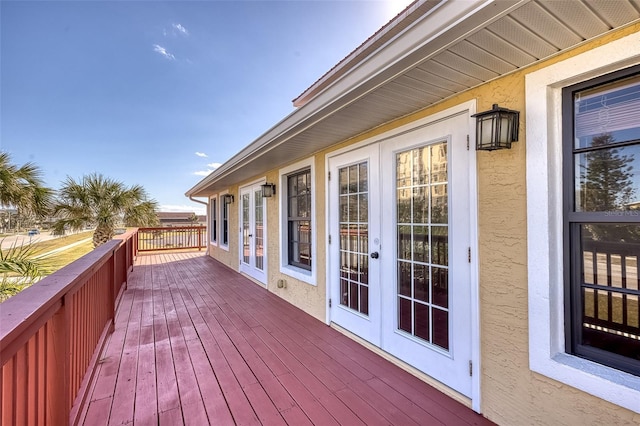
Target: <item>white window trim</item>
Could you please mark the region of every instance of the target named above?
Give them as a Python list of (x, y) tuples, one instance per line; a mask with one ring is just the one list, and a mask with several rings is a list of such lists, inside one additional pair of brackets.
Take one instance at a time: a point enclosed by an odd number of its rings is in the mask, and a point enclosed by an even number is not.
[[(280, 215), (279, 235), (280, 243), (280, 272), (299, 280), (315, 286), (317, 282), (317, 240), (316, 235), (317, 225), (317, 221), (315, 213), (316, 209), (316, 191), (314, 165), (313, 157), (312, 157), (288, 166), (279, 170), (279, 185), (281, 189), (278, 191), (279, 195)], [(311, 236), (311, 271), (296, 267), (288, 264), (288, 216), (287, 199), (288, 191), (287, 178), (291, 173), (305, 169), (310, 169), (312, 198), (311, 199), (311, 221), (312, 225)]]
[(222, 200), (218, 203), (219, 215), (218, 214), (219, 227), (218, 237), (219, 243), (219, 247), (225, 251), (229, 251), (229, 243), (231, 239), (231, 224), (230, 226), (231, 218), (231, 213), (230, 210), (227, 219), (228, 230), (227, 231), (228, 239), (227, 244), (223, 244), (223, 237), (222, 239), (224, 228), (223, 215), (225, 206), (224, 199), (224, 195), (229, 193), (229, 191), (225, 191), (218, 194), (219, 200)]
[(526, 150), (528, 268), (529, 334), (529, 361), (531, 370), (625, 408), (640, 413), (640, 378), (588, 360), (565, 353), (564, 294), (563, 271), (564, 266), (562, 233), (563, 227), (562, 140), (562, 88), (640, 63), (640, 33), (635, 33), (552, 65), (526, 76)]
[[(213, 217), (211, 216), (214, 211), (214, 201), (215, 203), (215, 210), (220, 210), (218, 209), (219, 203), (219, 198), (217, 194), (210, 197), (209, 202), (209, 215), (208, 221), (210, 241), (209, 243), (214, 246), (218, 246), (219, 232), (215, 232), (216, 237), (215, 241), (213, 238), (214, 234), (213, 225)], [(216, 211), (216, 221), (217, 227), (216, 231), (219, 231), (219, 211)]]

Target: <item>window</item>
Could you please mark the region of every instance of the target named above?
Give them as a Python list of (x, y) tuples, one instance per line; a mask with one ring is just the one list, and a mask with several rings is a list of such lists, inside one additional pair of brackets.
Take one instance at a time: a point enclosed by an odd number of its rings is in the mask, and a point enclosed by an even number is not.
[(311, 251), (311, 173), (310, 168), (287, 176), (287, 197), (288, 261), (289, 265), (301, 268), (307, 270), (311, 270), (311, 262), (312, 258)]
[(311, 157), (292, 164), (279, 170), (279, 183), (281, 190), (279, 194), (279, 235), (280, 241), (279, 266), (280, 272), (295, 279), (316, 286), (317, 272), (317, 267), (315, 223), (315, 201), (313, 196), (315, 175), (314, 170), (314, 159)]
[(566, 350), (570, 353), (640, 376), (640, 275), (638, 270), (640, 255), (640, 65), (562, 89), (563, 124), (564, 246), (566, 299)]
[(217, 243), (218, 221), (218, 198), (213, 196), (210, 200), (210, 228), (211, 242), (215, 244)]
[[(571, 322), (570, 312), (565, 309), (570, 293), (570, 263), (565, 263), (563, 252), (569, 242), (565, 224), (567, 212), (562, 211), (570, 204), (563, 199), (571, 194), (567, 185), (574, 185), (576, 180), (572, 170), (563, 165), (564, 149), (568, 149), (563, 143), (563, 94), (568, 86), (573, 92), (587, 95), (587, 89), (602, 87), (606, 83), (591, 80), (609, 74), (608, 81), (618, 80), (624, 76), (611, 74), (640, 64), (640, 56), (637, 47), (640, 43), (640, 33), (636, 32), (559, 61), (530, 73), (525, 76), (526, 114), (526, 177), (527, 207), (527, 254), (529, 341), (529, 366), (532, 371), (595, 396), (618, 406), (640, 413), (640, 375), (636, 375), (575, 353), (569, 343), (572, 328), (565, 325)], [(582, 219), (587, 225), (595, 222), (592, 212), (572, 212), (576, 228)], [(574, 256), (580, 254), (579, 242), (573, 242)], [(632, 210), (617, 210), (609, 214), (624, 215)], [(627, 219), (627, 223), (606, 222), (614, 225), (639, 224)], [(590, 79), (592, 83), (587, 87), (575, 86)], [(564, 131), (573, 132), (572, 118)], [(573, 157), (574, 142), (570, 140), (571, 153)], [(628, 70), (625, 77), (631, 76)]]
[(222, 240), (221, 244), (227, 248), (229, 244), (229, 208), (230, 204), (226, 200), (228, 199), (224, 196), (222, 196), (221, 208), (222, 227), (221, 234)]

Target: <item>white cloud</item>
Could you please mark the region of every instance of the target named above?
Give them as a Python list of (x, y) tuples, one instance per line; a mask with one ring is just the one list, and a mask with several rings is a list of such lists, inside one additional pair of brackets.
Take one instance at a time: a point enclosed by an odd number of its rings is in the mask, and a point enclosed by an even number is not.
[(214, 162), (212, 163), (207, 164), (208, 169), (194, 172), (193, 174), (199, 176), (207, 176), (211, 173), (216, 169), (221, 166), (222, 163)]
[(153, 50), (166, 58), (171, 60), (175, 60), (175, 56), (167, 51), (164, 47), (163, 47), (159, 45), (155, 44), (153, 45), (154, 49)]
[(195, 154), (196, 156), (205, 158), (209, 156), (205, 153), (199, 152), (195, 152)]
[(189, 33), (187, 29), (179, 23), (177, 24), (173, 23), (175, 24), (172, 24), (172, 27), (179, 32), (184, 35), (187, 36)]

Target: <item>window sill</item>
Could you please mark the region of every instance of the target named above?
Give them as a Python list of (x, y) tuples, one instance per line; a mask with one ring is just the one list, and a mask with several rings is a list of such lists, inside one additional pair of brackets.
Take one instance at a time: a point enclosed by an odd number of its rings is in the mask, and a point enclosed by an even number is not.
[(640, 412), (640, 377), (635, 376), (579, 357), (563, 353), (559, 353), (544, 360), (531, 360), (531, 370), (562, 383), (569, 385), (598, 397), (636, 412)]
[(309, 271), (304, 269), (289, 265), (281, 265), (280, 272), (295, 279), (296, 279), (314, 286), (316, 286), (315, 276), (312, 271)]

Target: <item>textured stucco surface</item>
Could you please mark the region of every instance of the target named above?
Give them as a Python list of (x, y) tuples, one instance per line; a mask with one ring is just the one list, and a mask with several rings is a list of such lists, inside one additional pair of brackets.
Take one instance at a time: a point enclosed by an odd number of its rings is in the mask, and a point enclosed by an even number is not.
[[(477, 153), (478, 190), (479, 286), (481, 329), (481, 412), (488, 418), (503, 425), (640, 425), (640, 415), (530, 371), (528, 364), (528, 327), (526, 187), (525, 116), (525, 74), (631, 33), (640, 31), (640, 24), (636, 24), (551, 59), (448, 99), (436, 106), (380, 127), (315, 155), (315, 213), (317, 286), (298, 281), (280, 272), (279, 247), (279, 208), (275, 198), (268, 201), (268, 289), (324, 322), (326, 314), (326, 303), (325, 154), (470, 100), (477, 100), (477, 111), (490, 110), (492, 103), (521, 112), (520, 137), (511, 150)], [(232, 233), (229, 253), (212, 248), (211, 255), (237, 270), (238, 261), (236, 234)], [(237, 229), (237, 202), (232, 207), (232, 229)], [(268, 181), (278, 181), (278, 170), (274, 169), (266, 175)], [(277, 289), (276, 283), (280, 279), (288, 280), (286, 289)]]

